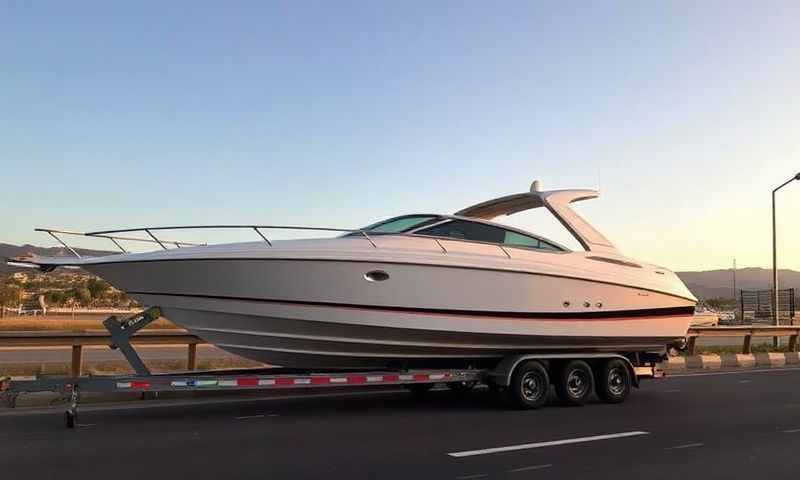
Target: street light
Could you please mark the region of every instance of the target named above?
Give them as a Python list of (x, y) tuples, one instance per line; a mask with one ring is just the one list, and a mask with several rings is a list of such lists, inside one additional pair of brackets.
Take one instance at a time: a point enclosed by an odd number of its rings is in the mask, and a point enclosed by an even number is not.
[[(775, 195), (777, 191), (795, 180), (800, 180), (800, 173), (797, 173), (794, 177), (788, 180), (776, 188), (772, 192), (772, 232), (773, 254), (773, 321), (774, 325), (778, 326), (778, 311), (779, 307), (778, 300), (778, 284), (776, 242), (776, 208)], [(775, 341), (777, 342), (777, 337), (775, 337)]]

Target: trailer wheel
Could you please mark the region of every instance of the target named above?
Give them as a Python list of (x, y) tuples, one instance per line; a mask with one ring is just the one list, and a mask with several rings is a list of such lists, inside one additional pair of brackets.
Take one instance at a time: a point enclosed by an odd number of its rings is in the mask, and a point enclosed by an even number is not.
[(546, 403), (550, 385), (549, 375), (543, 365), (536, 360), (527, 361), (516, 367), (512, 375), (510, 384), (508, 388), (508, 394), (510, 399), (515, 406), (521, 409), (536, 409), (541, 407)]
[(624, 401), (631, 391), (632, 380), (629, 368), (622, 360), (616, 359), (611, 359), (604, 363), (600, 369), (596, 387), (598, 397), (606, 403), (620, 403)]
[(563, 401), (569, 404), (578, 406), (583, 405), (587, 402), (592, 393), (594, 386), (594, 376), (590, 367), (585, 361), (579, 360), (573, 360), (566, 363), (560, 371), (559, 376), (555, 383), (557, 396)]

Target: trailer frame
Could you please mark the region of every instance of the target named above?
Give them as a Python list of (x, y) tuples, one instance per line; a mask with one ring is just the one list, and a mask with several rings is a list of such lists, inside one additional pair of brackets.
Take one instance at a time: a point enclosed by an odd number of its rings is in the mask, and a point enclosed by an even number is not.
[(530, 359), (545, 364), (573, 360), (596, 361), (621, 360), (627, 367), (634, 387), (638, 387), (640, 378), (658, 378), (664, 375), (657, 365), (658, 355), (652, 354), (640, 360), (638, 353), (633, 359), (618, 353), (564, 353), (542, 354), (529, 353), (513, 354), (504, 358), (493, 368), (449, 368), (394, 370), (349, 370), (321, 371), (291, 368), (265, 368), (151, 373), (131, 343), (131, 337), (161, 315), (160, 307), (150, 307), (142, 312), (124, 319), (109, 317), (103, 323), (112, 336), (112, 349), (119, 349), (134, 371), (134, 375), (92, 375), (76, 377), (50, 377), (17, 380), (0, 378), (0, 392), (8, 406), (15, 407), (17, 398), (21, 393), (48, 392), (60, 393), (68, 404), (64, 414), (66, 428), (76, 427), (82, 392), (114, 393), (119, 392), (140, 392), (144, 396), (156, 396), (160, 392), (235, 391), (302, 389), (333, 387), (400, 386), (412, 389), (416, 393), (421, 393), (438, 383), (446, 383), (456, 390), (466, 390), (482, 382), (499, 391), (509, 387), (516, 367)]

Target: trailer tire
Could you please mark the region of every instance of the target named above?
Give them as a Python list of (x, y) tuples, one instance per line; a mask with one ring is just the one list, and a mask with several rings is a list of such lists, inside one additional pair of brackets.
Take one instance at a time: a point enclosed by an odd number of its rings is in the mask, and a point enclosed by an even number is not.
[(557, 396), (564, 402), (570, 405), (580, 406), (585, 404), (589, 399), (594, 389), (594, 376), (591, 368), (584, 360), (570, 360), (560, 369), (558, 378), (555, 384)]
[(536, 409), (545, 405), (550, 389), (550, 381), (548, 373), (544, 366), (539, 362), (535, 360), (529, 360), (517, 366), (512, 375), (510, 384), (507, 390), (509, 398), (514, 406), (520, 409)]
[(603, 401), (607, 403), (620, 403), (624, 401), (631, 392), (632, 383), (631, 372), (625, 362), (619, 359), (611, 359), (603, 363), (598, 373), (598, 377), (596, 383), (596, 389), (598, 397)]

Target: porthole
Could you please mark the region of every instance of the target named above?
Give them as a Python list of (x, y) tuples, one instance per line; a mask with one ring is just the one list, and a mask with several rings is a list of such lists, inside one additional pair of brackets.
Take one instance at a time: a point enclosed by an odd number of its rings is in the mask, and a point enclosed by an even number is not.
[(389, 279), (390, 277), (388, 273), (384, 271), (380, 270), (372, 270), (374, 271), (367, 272), (364, 276), (365, 280), (372, 282), (381, 282)]

